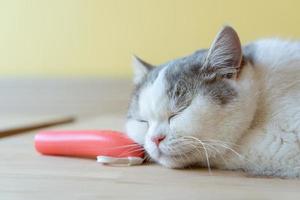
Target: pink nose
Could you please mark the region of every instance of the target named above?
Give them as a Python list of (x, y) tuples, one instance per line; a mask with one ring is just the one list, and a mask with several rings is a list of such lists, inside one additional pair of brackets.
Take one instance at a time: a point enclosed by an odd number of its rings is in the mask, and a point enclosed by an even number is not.
[(160, 135), (159, 136), (155, 136), (150, 139), (153, 141), (158, 147), (161, 141), (162, 142), (164, 140), (166, 136)]

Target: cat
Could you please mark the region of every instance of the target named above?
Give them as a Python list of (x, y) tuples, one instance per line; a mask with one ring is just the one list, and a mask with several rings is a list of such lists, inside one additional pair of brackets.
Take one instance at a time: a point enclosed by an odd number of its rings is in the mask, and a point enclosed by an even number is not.
[(137, 57), (133, 58), (134, 77), (133, 81), (135, 86), (129, 105), (126, 124), (126, 132), (129, 137), (143, 146), (151, 159), (169, 168), (184, 168), (192, 166), (198, 166), (230, 170), (243, 170), (253, 175), (287, 177), (300, 177), (300, 43), (273, 38), (255, 41), (242, 47), (237, 33), (231, 26), (224, 26), (216, 36), (210, 48), (199, 50), (188, 56), (173, 60), (161, 65), (154, 66)]

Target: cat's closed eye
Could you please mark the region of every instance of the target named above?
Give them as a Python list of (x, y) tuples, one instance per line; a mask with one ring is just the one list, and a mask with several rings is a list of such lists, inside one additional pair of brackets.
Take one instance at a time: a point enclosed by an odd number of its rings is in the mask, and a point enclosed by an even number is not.
[(146, 120), (140, 119), (135, 120), (142, 123), (147, 123), (148, 125), (148, 121)]
[(233, 73), (230, 73), (226, 74), (222, 77), (227, 78), (229, 79), (233, 77)]
[(234, 74), (235, 73), (228, 73), (224, 75), (223, 74), (222, 78), (229, 79), (233, 78)]
[(168, 123), (170, 124), (171, 120), (179, 114), (180, 113), (177, 113), (170, 115), (168, 119)]
[(169, 125), (171, 121), (171, 120), (176, 117), (184, 111), (188, 106), (184, 107), (175, 113), (173, 113), (169, 116), (168, 121)]

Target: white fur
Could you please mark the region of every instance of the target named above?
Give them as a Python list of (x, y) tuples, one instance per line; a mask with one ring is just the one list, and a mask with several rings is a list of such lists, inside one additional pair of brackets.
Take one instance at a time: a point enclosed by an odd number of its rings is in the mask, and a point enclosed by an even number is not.
[(300, 105), (300, 43), (278, 40), (280, 39), (268, 39), (255, 42), (256, 50), (254, 55), (256, 66), (254, 67), (256, 74), (254, 81), (259, 82), (260, 86), (258, 105), (252, 126), (240, 140), (239, 144), (240, 148), (236, 149), (245, 157), (239, 160), (236, 156), (232, 156), (227, 167), (231, 169), (242, 168), (248, 170), (252, 173), (262, 175), (273, 175), (285, 177), (291, 177), (300, 176)]
[[(199, 94), (192, 102), (190, 106), (168, 124), (168, 118), (170, 114), (170, 104), (166, 95), (164, 77), (165, 70), (161, 71), (154, 83), (149, 85), (141, 92), (139, 104), (142, 116), (148, 121), (148, 125), (131, 119), (127, 124), (127, 132), (129, 136), (145, 146), (146, 150), (154, 160), (168, 167), (179, 168), (194, 164), (199, 164), (203, 166), (212, 166), (224, 169), (242, 169), (258, 175), (272, 175), (284, 177), (300, 177), (300, 44), (276, 39), (259, 40), (252, 44), (257, 48), (253, 55), (255, 66), (249, 65), (245, 66), (237, 80), (226, 80), (238, 91), (238, 96), (234, 101), (223, 107), (212, 102), (207, 95)], [(214, 140), (216, 143), (207, 143), (207, 153), (202, 148), (201, 152), (190, 151), (195, 144), (184, 145), (185, 141), (177, 139), (186, 136), (198, 138), (202, 141)], [(163, 134), (167, 137), (158, 147), (150, 140), (152, 136)], [(209, 159), (205, 158), (208, 154)]]

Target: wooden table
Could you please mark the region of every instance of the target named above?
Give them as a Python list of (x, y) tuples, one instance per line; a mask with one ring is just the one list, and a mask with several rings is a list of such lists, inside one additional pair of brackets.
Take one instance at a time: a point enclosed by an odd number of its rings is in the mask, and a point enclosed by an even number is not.
[[(103, 166), (94, 160), (84, 159), (45, 156), (39, 155), (34, 148), (33, 139), (37, 131), (33, 131), (16, 135), (9, 137), (0, 138), (0, 200), (85, 200), (120, 199), (124, 200), (145, 199), (153, 200), (164, 199), (178, 199), (182, 200), (187, 199), (227, 199), (231, 200), (250, 199), (278, 199), (282, 200), (293, 199), (300, 199), (300, 180), (286, 180), (274, 178), (260, 178), (248, 177), (244, 174), (240, 172), (233, 172), (213, 170), (211, 175), (204, 169), (170, 170), (155, 164), (130, 167), (121, 167)], [(114, 96), (115, 102), (110, 103), (112, 107), (118, 104), (118, 100), (122, 111), (118, 112), (118, 108), (114, 108), (114, 112), (103, 112), (93, 113), (93, 117), (82, 117), (76, 122), (70, 124), (53, 127), (47, 129), (111, 129), (122, 130), (124, 123), (124, 107), (126, 107), (125, 100), (119, 101), (118, 97)], [(103, 106), (105, 107), (111, 101), (107, 101)], [(23, 115), (27, 120), (29, 116)], [(111, 89), (113, 92), (118, 90)]]
[[(264, 178), (250, 178), (239, 172), (212, 171), (211, 175), (204, 169), (173, 170), (164, 168), (155, 164), (130, 167), (119, 167), (103, 166), (97, 163), (93, 160), (73, 158), (42, 156), (35, 151), (33, 143), (33, 138), (37, 131), (30, 132), (0, 139), (0, 200), (21, 200), (28, 199), (32, 200), (77, 199), (87, 200), (112, 199), (186, 199), (282, 199), (300, 199), (300, 181), (296, 180), (288, 180)], [(113, 127), (121, 131), (124, 122), (122, 115), (106, 115), (97, 118), (62, 126), (55, 127), (55, 129), (90, 129), (109, 128)]]

